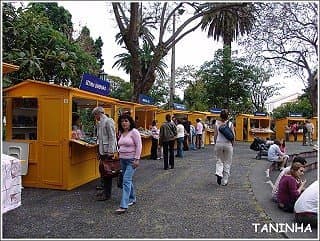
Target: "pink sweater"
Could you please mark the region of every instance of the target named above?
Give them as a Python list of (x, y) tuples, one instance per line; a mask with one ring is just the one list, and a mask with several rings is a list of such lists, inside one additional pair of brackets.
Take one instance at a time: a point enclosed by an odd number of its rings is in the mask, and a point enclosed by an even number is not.
[(119, 150), (119, 157), (125, 159), (140, 159), (142, 148), (142, 143), (140, 134), (138, 130), (137, 129), (133, 129), (125, 136), (121, 135), (118, 142)]

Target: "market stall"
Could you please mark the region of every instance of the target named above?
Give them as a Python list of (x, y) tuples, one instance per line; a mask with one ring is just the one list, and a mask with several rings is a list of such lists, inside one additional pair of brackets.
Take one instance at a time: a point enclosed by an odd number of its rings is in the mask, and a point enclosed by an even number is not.
[[(141, 157), (146, 157), (150, 156), (151, 152), (152, 141), (151, 136), (151, 131), (152, 121), (156, 119), (156, 118), (155, 114), (158, 109), (158, 107), (151, 105), (136, 104), (135, 109), (135, 118), (136, 126), (140, 133), (142, 140), (142, 150)], [(159, 124), (157, 128), (160, 128)]]
[(254, 140), (254, 137), (258, 137), (264, 139), (271, 138), (271, 136), (274, 132), (271, 129), (271, 118), (267, 115), (263, 113), (258, 113), (254, 115), (250, 114), (240, 114), (236, 116), (236, 126), (235, 130), (236, 134), (236, 140), (241, 141), (250, 141), (250, 142)]
[[(69, 190), (93, 180), (99, 177), (97, 154), (97, 150), (94, 137), (94, 122), (91, 112), (94, 107), (98, 106), (102, 106), (110, 117), (115, 118), (115, 110), (118, 100), (113, 98), (108, 97), (75, 88), (66, 87), (33, 80), (26, 80), (16, 85), (3, 90), (3, 99), (6, 105), (6, 141), (14, 141), (25, 142), (29, 144), (28, 173), (22, 178), (23, 186)], [(72, 129), (72, 113), (77, 112), (82, 118), (83, 131), (86, 136), (80, 140), (71, 139)]]
[(205, 122), (207, 127), (206, 130), (206, 144), (214, 144), (214, 126), (216, 122), (216, 120), (220, 119), (220, 114), (218, 113), (205, 112)]
[(298, 128), (297, 135), (297, 141), (301, 141), (302, 143), (303, 137), (303, 125), (306, 119), (307, 118), (301, 117), (287, 117), (285, 118), (276, 119), (275, 121), (276, 137), (276, 139), (280, 140), (283, 139), (287, 141), (294, 141), (294, 137), (292, 133), (291, 132), (291, 125), (296, 124), (297, 124)]

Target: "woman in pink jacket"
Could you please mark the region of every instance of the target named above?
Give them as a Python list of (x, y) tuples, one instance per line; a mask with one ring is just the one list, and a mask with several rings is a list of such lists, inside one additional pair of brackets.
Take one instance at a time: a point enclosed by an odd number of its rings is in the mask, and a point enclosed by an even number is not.
[(120, 133), (120, 137), (118, 141), (119, 151), (119, 156), (122, 170), (123, 174), (123, 181), (122, 196), (120, 206), (115, 212), (119, 214), (126, 212), (128, 207), (136, 203), (136, 196), (133, 183), (133, 176), (137, 167), (138, 167), (142, 149), (142, 144), (141, 137), (139, 131), (135, 127), (135, 123), (130, 115), (124, 114), (119, 117), (118, 122), (118, 129)]

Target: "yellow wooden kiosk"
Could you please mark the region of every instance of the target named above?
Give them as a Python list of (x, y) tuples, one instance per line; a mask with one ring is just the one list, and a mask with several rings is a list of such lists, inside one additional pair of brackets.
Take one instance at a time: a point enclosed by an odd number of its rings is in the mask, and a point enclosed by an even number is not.
[[(142, 139), (142, 143), (143, 145), (142, 150), (141, 157), (146, 157), (150, 156), (152, 143), (151, 132), (150, 130), (152, 125), (152, 121), (156, 119), (156, 114), (155, 114), (158, 109), (158, 107), (152, 105), (136, 104), (135, 107), (135, 116), (136, 126), (140, 133)], [(157, 128), (160, 128), (159, 124)]]
[[(108, 97), (73, 88), (61, 86), (33, 80), (26, 80), (16, 85), (3, 90), (3, 98), (6, 103), (6, 116), (7, 120), (6, 131), (6, 141), (16, 141), (29, 143), (29, 161), (28, 174), (23, 177), (23, 186), (68, 190), (72, 189), (86, 183), (99, 177), (97, 154), (96, 144), (92, 144), (82, 141), (76, 141), (71, 139), (72, 112), (81, 109), (85, 109), (90, 113), (93, 108), (97, 106), (102, 106), (111, 117), (115, 118), (115, 110), (118, 100)], [(90, 133), (94, 130), (86, 130)]]
[(291, 116), (291, 117), (282, 118), (278, 119), (275, 120), (276, 138), (276, 139), (280, 140), (283, 139), (287, 141), (294, 141), (294, 137), (293, 134), (290, 133), (290, 126), (296, 122), (299, 128), (297, 134), (297, 141), (303, 141), (303, 131), (302, 126), (306, 119), (307, 118), (301, 117), (295, 117)]
[(255, 136), (256, 137), (262, 138), (264, 139), (271, 138), (271, 134), (273, 134), (273, 131), (271, 129), (271, 118), (264, 113), (255, 113), (255, 115), (251, 114), (240, 114), (236, 116), (236, 140), (241, 141), (253, 141)]
[(201, 119), (206, 125), (206, 130), (204, 138), (204, 144), (209, 144), (213, 143), (214, 130), (214, 126), (215, 122), (220, 116), (220, 114), (219, 113), (205, 112), (198, 111), (193, 111), (189, 116), (188, 118), (190, 118), (187, 120), (191, 121), (191, 124), (194, 125), (196, 124), (196, 119)]

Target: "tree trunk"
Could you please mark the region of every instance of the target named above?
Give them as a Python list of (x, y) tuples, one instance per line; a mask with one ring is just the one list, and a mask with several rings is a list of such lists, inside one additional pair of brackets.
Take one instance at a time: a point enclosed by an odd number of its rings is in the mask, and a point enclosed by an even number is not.
[(313, 116), (318, 116), (318, 97), (318, 83), (317, 71), (314, 71), (310, 77), (309, 78), (308, 83), (309, 81), (310, 91), (310, 97), (312, 108)]

